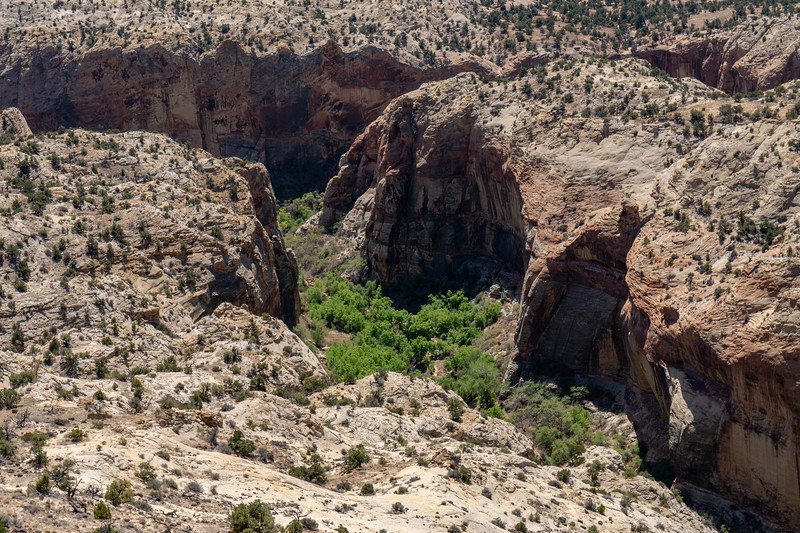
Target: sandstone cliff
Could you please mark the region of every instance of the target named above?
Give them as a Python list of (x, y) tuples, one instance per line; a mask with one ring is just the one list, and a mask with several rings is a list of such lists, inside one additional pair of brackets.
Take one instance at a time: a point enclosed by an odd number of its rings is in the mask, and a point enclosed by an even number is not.
[[(800, 369), (793, 286), (797, 281), (797, 154), (795, 150), (796, 121), (763, 121), (754, 123), (707, 126), (723, 102), (703, 98), (709, 89), (642, 75), (648, 70), (635, 61), (600, 66), (592, 61), (550, 69), (551, 79), (529, 77), (505, 84), (483, 84), (469, 74), (424, 87), (393, 102), (351, 147), (327, 189), (322, 221), (329, 226), (341, 219), (342, 232), (355, 234), (374, 273), (389, 283), (410, 276), (442, 277), (461, 260), (476, 256), (494, 260), (524, 275), (515, 366), (523, 375), (545, 366), (598, 375), (628, 384), (627, 409), (649, 447), (649, 460), (671, 459), (681, 483), (712, 490), (786, 528), (800, 521), (798, 393), (795, 383)], [(680, 93), (691, 90), (702, 97), (695, 103), (682, 105)], [(688, 125), (690, 110), (703, 116), (701, 125)], [(764, 106), (756, 102), (746, 105), (745, 113)]]
[(732, 30), (701, 35), (679, 37), (657, 45), (640, 48), (635, 52), (636, 56), (647, 60), (654, 67), (660, 68), (674, 77), (693, 77), (731, 94), (762, 90), (767, 90), (800, 77), (800, 58), (798, 54), (800, 19), (793, 17), (757, 19), (738, 26)]
[(267, 54), (248, 52), (238, 42), (227, 40), (200, 56), (188, 47), (174, 47), (157, 41), (137, 46), (98, 46), (76, 55), (39, 41), (0, 45), (0, 106), (15, 106), (21, 110), (35, 131), (55, 130), (61, 125), (97, 129), (144, 130), (161, 132), (221, 156), (236, 156), (267, 164), (281, 194), (296, 193), (322, 183), (340, 155), (364, 126), (376, 118), (391, 99), (417, 87), (425, 81), (445, 78), (463, 70), (486, 69), (477, 62), (464, 62), (451, 66), (419, 68), (404, 63), (372, 45), (345, 54), (333, 41), (302, 56), (285, 50)]

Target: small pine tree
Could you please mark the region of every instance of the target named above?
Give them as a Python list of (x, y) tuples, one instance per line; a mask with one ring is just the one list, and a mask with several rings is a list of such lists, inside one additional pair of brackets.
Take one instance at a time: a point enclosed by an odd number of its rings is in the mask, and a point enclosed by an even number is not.
[(104, 502), (100, 501), (95, 506), (93, 514), (95, 519), (104, 520), (111, 519), (111, 513), (109, 508)]
[(109, 501), (114, 505), (117, 506), (123, 503), (130, 503), (133, 499), (133, 493), (131, 484), (128, 480), (122, 479), (117, 479), (110, 484), (107, 489), (105, 495), (105, 499)]
[(256, 532), (263, 533), (270, 533), (274, 531), (274, 520), (268, 506), (259, 500), (256, 500), (248, 504), (241, 503), (235, 507), (230, 516), (231, 529), (232, 533)]
[(50, 490), (50, 479), (49, 474), (45, 472), (39, 479), (35, 485), (35, 490), (41, 494), (48, 494)]

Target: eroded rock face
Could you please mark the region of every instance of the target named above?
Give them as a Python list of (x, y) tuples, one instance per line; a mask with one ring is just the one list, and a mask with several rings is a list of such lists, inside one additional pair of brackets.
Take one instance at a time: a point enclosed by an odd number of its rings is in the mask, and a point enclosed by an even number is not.
[[(793, 254), (798, 242), (797, 167), (800, 159), (789, 140), (799, 135), (794, 121), (722, 126), (706, 137), (684, 135), (682, 124), (660, 120), (583, 119), (582, 108), (607, 104), (601, 95), (637, 87), (628, 109), (644, 109), (643, 93), (662, 110), (672, 103), (685, 118), (693, 108), (713, 113), (724, 101), (703, 100), (687, 106), (663, 83), (641, 75), (641, 64), (625, 63), (621, 69), (582, 65), (580, 75), (565, 69), (562, 80), (593, 78), (596, 84), (590, 96), (569, 81), (556, 82), (556, 92), (573, 94), (574, 103), (561, 109), (561, 98), (534, 103), (521, 92), (475, 82), (467, 75), (424, 87), (396, 101), (356, 140), (326, 192), (322, 223), (341, 222), (343, 232), (355, 235), (374, 272), (386, 282), (416, 276), (443, 276), (453, 258), (473, 256), (498, 259), (524, 277), (517, 342), (518, 352), (510, 376), (556, 367), (627, 383), (627, 408), (649, 446), (649, 460), (671, 459), (681, 483), (712, 490), (789, 529), (800, 520), (799, 453), (800, 357), (795, 294), (800, 265)], [(699, 94), (711, 91), (697, 84)]]
[(406, 65), (382, 50), (368, 46), (345, 54), (333, 41), (303, 56), (288, 53), (256, 54), (244, 51), (238, 42), (227, 40), (213, 50), (198, 56), (190, 47), (176, 47), (158, 42), (126, 47), (98, 46), (76, 56), (39, 42), (0, 45), (3, 67), (0, 71), (0, 106), (15, 106), (22, 111), (35, 131), (56, 130), (60, 125), (99, 129), (143, 130), (163, 132), (223, 157), (235, 156), (265, 163), (276, 178), (281, 193), (306, 188), (316, 180), (327, 179), (337, 159), (364, 126), (376, 118), (391, 99), (417, 87), (425, 81), (444, 78), (465, 70), (484, 69), (477, 61), (425, 69)]
[(770, 89), (778, 85), (800, 77), (800, 57), (797, 52), (800, 41), (800, 20), (796, 16), (771, 19), (758, 19), (738, 26), (733, 30), (700, 36), (681, 37), (656, 46), (636, 50), (637, 56), (647, 60), (653, 66), (664, 70), (674, 77), (693, 77), (731, 94)]
[(28, 137), (32, 133), (24, 116), (15, 108), (8, 108), (0, 112), (0, 135)]
[(385, 281), (416, 276), (443, 277), (477, 255), (497, 261), (511, 268), (522, 268), (525, 231), (520, 213), (521, 204), (515, 176), (519, 169), (508, 169), (501, 165), (509, 148), (502, 140), (495, 143), (485, 131), (475, 126), (477, 115), (474, 101), (458, 101), (453, 105), (432, 96), (428, 90), (394, 101), (382, 116), (365, 131), (343, 157), (339, 172), (330, 182), (326, 191), (321, 223), (330, 226), (354, 206), (343, 222), (344, 229), (364, 235), (364, 250), (372, 268)]

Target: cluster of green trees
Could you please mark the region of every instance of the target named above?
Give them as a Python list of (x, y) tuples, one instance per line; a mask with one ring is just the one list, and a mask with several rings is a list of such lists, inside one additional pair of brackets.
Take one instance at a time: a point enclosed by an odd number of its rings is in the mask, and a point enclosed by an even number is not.
[[(703, 12), (715, 13), (732, 7), (734, 11), (732, 17), (723, 24), (720, 20), (711, 18), (706, 24), (707, 28), (733, 27), (761, 8), (764, 16), (794, 13), (797, 9), (796, 4), (786, 0), (776, 2), (767, 0), (736, 0), (672, 2), (666, 1), (625, 0), (603, 1), (553, 0), (535, 5), (508, 5), (502, 0), (494, 8), (482, 13), (477, 22), (492, 32), (499, 29), (502, 34), (513, 35), (515, 41), (524, 42), (537, 30), (556, 40), (557, 45), (567, 32), (583, 34), (616, 47), (628, 47), (636, 44), (639, 39), (649, 36), (656, 40), (663, 36), (662, 32), (675, 33), (685, 33), (699, 29), (689, 25), (689, 16)], [(610, 27), (616, 31), (612, 37), (600, 30)], [(486, 7), (493, 5), (487, 0), (480, 1)]]
[(499, 319), (501, 306), (498, 302), (482, 305), (470, 301), (462, 291), (449, 291), (445, 294), (429, 296), (429, 301), (415, 314), (395, 308), (391, 298), (384, 295), (379, 285), (374, 282), (358, 285), (334, 275), (328, 275), (308, 289), (306, 294), (310, 318), (342, 332), (354, 334), (352, 340), (331, 345), (327, 354), (327, 363), (334, 376), (341, 381), (352, 381), (381, 370), (426, 373), (433, 359), (444, 360), (449, 374), (441, 381), (444, 385), (457, 391), (468, 404), (489, 408), (494, 406), (495, 393), (502, 383), (494, 358), (471, 346), (487, 326)]
[(579, 462), (587, 443), (598, 445), (605, 443), (607, 438), (603, 433), (592, 431), (594, 423), (590, 413), (579, 404), (587, 397), (589, 392), (586, 387), (572, 387), (568, 393), (564, 394), (554, 385), (543, 382), (528, 381), (513, 390), (506, 405), (510, 417), (517, 426), (524, 428), (533, 428), (533, 437), (542, 454), (542, 458), (549, 464), (560, 466), (572, 462)]
[(305, 193), (302, 197), (292, 199), (283, 203), (278, 214), (278, 223), (281, 231), (284, 235), (293, 233), (296, 229), (322, 208), (323, 193), (316, 191)]

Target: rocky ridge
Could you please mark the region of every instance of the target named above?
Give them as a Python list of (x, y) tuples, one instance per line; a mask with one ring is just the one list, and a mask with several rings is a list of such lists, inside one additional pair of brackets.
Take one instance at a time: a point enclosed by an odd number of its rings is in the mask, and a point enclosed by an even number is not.
[[(277, 207), (266, 170), (259, 164), (246, 164), (239, 160), (224, 162), (159, 135), (145, 133), (103, 134), (67, 129), (62, 133), (22, 141), (0, 147), (6, 183), (3, 240), (8, 321), (24, 324), (28, 340), (87, 320), (86, 326), (95, 325), (96, 314), (110, 313), (120, 321), (140, 316), (166, 332), (210, 314), (223, 302), (246, 306), (255, 314), (267, 313), (293, 325), (299, 312), (297, 268), (291, 252), (286, 249), (276, 221)], [(83, 305), (85, 297), (96, 301), (92, 310)], [(19, 273), (22, 261), (26, 266), (25, 276)]]
[[(342, 233), (355, 235), (374, 274), (392, 283), (409, 276), (442, 277), (469, 257), (486, 257), (524, 274), (516, 356), (517, 372), (526, 375), (548, 367), (601, 376), (628, 384), (627, 409), (649, 446), (649, 461), (671, 460), (680, 483), (713, 491), (788, 529), (798, 521), (798, 398), (795, 384), (799, 361), (794, 313), (796, 226), (797, 120), (763, 119), (761, 113), (792, 106), (798, 89), (764, 95), (762, 102), (748, 101), (738, 110), (702, 84), (653, 77), (639, 62), (586, 61), (554, 64), (548, 70), (506, 83), (487, 84), (468, 74), (423, 87), (394, 101), (351, 147), (326, 192), (322, 223), (341, 221)], [(462, 220), (455, 239), (452, 220)]]

